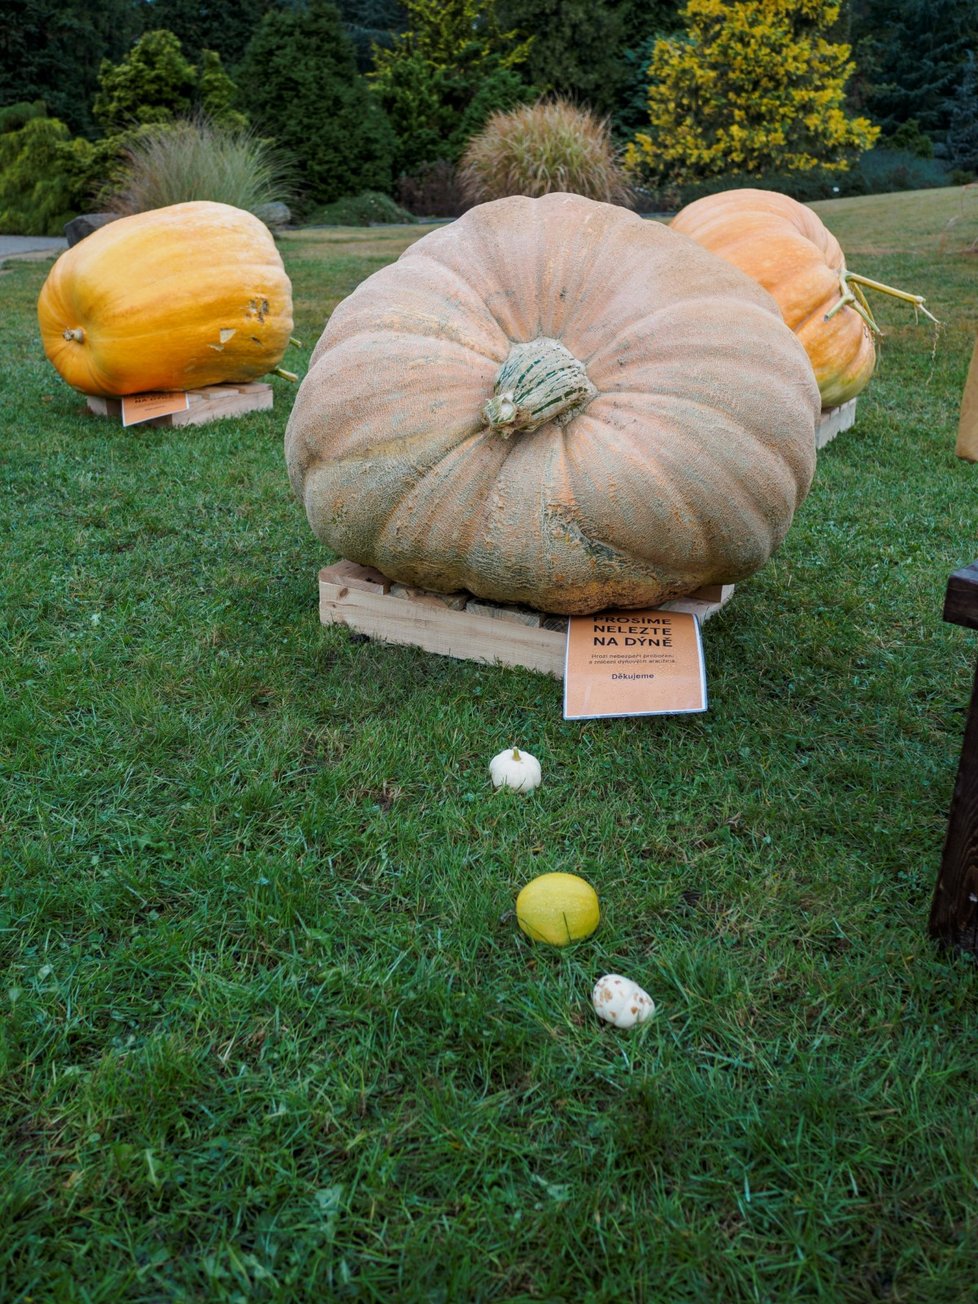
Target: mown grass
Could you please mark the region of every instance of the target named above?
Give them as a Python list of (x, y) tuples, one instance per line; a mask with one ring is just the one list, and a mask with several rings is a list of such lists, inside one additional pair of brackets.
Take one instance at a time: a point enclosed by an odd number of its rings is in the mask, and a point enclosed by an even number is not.
[[(848, 234), (860, 272), (923, 293), (945, 325), (937, 341), (900, 306), (873, 302), (889, 331), (878, 376), (859, 402), (859, 423), (821, 453), (816, 483), (779, 554), (704, 631), (712, 707), (705, 716), (563, 723), (557, 681), (519, 671), (448, 661), (319, 626), (315, 577), (325, 557), (288, 492), (280, 442), (293, 391), (276, 379), (276, 410), (199, 429), (126, 431), (91, 417), (43, 360), (32, 310), (46, 265), (13, 263), (2, 272), (4, 580), (0, 932), (5, 980), (0, 989), (0, 1298), (23, 1301), (371, 1300), (956, 1301), (973, 1298), (978, 1141), (974, 1126), (978, 976), (968, 962), (937, 955), (924, 935), (976, 651), (973, 635), (940, 621), (947, 573), (976, 557), (975, 468), (952, 455), (957, 406), (978, 321), (974, 255), (921, 237), (929, 196), (917, 196), (912, 237), (884, 198), (821, 206)], [(299, 235), (284, 243), (307, 354), (330, 307), (418, 232)], [(594, 938), (560, 952), (526, 942), (510, 915), (519, 885), (547, 869), (581, 871), (597, 886), (605, 914)], [(653, 1022), (624, 1035), (593, 1018), (589, 989), (609, 969), (637, 978), (659, 1004)], [(545, 784), (530, 798), (490, 792), (488, 758), (514, 740), (542, 758)]]

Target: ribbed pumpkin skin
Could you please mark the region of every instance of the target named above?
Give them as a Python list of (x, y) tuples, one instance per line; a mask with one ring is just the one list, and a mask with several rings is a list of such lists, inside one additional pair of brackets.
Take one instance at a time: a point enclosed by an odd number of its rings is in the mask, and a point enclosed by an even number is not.
[(864, 389), (873, 374), (876, 357), (872, 335), (866, 323), (850, 305), (843, 308), (826, 322), (825, 316), (841, 299), (840, 275), (846, 270), (843, 250), (812, 209), (779, 192), (751, 189), (736, 189), (708, 196), (689, 204), (670, 222), (671, 229), (690, 237), (757, 280), (776, 299), (786, 323), (802, 341), (814, 369), (825, 409), (846, 402)]
[[(369, 277), (335, 310), (314, 352), (286, 430), (289, 475), (314, 530), (336, 552), (403, 582), (441, 591), (464, 589), (486, 598), (570, 614), (654, 604), (709, 583), (739, 580), (758, 569), (780, 543), (813, 475), (818, 394), (804, 350), (783, 323), (772, 298), (741, 273), (681, 236), (618, 208), (563, 193), (533, 199), (517, 197), (488, 202), (414, 244), (393, 264)], [(481, 415), (512, 345), (543, 336), (555, 339), (583, 363), (597, 393), (580, 415), (504, 438)]]
[(278, 365), (292, 334), (291, 286), (269, 230), (252, 214), (224, 204), (199, 200), (121, 218), (99, 229), (59, 256), (42, 288), (37, 307), (45, 353), (67, 383), (86, 394), (117, 396), (153, 390), (182, 390), (229, 381), (250, 382)]

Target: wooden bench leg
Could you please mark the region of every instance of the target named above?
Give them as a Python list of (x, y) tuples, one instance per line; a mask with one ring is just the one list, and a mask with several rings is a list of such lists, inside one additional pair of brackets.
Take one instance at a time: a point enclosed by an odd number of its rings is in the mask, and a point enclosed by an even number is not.
[(940, 869), (932, 904), (929, 933), (944, 946), (970, 952), (978, 958), (978, 670), (976, 675), (966, 722), (964, 738)]
[[(939, 874), (932, 904), (929, 927), (930, 935), (944, 946), (972, 953), (978, 960), (978, 675), (976, 671)], [(946, 589), (943, 617), (946, 621), (978, 631), (978, 561), (951, 574)]]

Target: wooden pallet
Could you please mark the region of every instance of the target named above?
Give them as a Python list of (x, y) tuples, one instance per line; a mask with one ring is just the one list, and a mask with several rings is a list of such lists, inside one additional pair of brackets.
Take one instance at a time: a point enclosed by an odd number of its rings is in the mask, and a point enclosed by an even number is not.
[[(319, 571), (320, 619), (324, 625), (341, 624), (364, 635), (460, 659), (520, 666), (563, 678), (568, 617), (549, 615), (525, 607), (487, 602), (464, 592), (443, 594), (426, 591), (390, 581), (377, 570), (344, 560)], [(660, 609), (695, 613), (702, 624), (718, 611), (733, 595), (734, 585), (715, 585), (699, 589), (691, 595), (662, 604)], [(816, 434), (816, 447), (820, 449), (855, 422), (856, 399), (824, 412)]]
[[(319, 572), (320, 618), (324, 625), (342, 624), (361, 634), (459, 659), (524, 667), (563, 678), (568, 616), (544, 614), (526, 607), (491, 603), (462, 592), (441, 595), (393, 582), (374, 569), (343, 560)], [(719, 610), (732, 596), (734, 585), (716, 585), (698, 589), (694, 594), (662, 604), (660, 609), (695, 613), (703, 623)]]
[[(273, 408), (273, 391), (270, 384), (262, 382), (215, 385), (187, 391), (189, 405), (186, 410), (148, 419), (138, 424), (163, 428), (203, 424), (223, 417), (240, 415)], [(88, 408), (94, 415), (122, 421), (122, 399), (90, 396), (86, 399)]]
[(847, 402), (831, 409), (824, 409), (821, 414), (820, 422), (816, 430), (816, 449), (820, 450), (840, 433), (851, 428), (855, 421), (857, 399), (853, 398)]

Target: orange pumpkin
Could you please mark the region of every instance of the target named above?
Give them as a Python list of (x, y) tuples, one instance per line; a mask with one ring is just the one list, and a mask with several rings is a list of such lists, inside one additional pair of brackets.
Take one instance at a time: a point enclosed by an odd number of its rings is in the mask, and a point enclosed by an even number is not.
[(289, 474), (314, 530), (336, 552), (403, 582), (441, 591), (464, 589), (489, 599), (566, 613), (655, 604), (709, 583), (737, 581), (757, 570), (781, 542), (814, 474), (818, 392), (804, 350), (782, 321), (775, 302), (749, 278), (680, 235), (619, 208), (567, 193), (534, 198), (514, 197), (487, 203), (415, 243), (393, 264), (368, 277), (332, 314), (298, 392), (285, 437)]
[(875, 369), (876, 355), (873, 336), (879, 332), (862, 292), (863, 285), (905, 299), (922, 308), (923, 299), (882, 285), (848, 271), (841, 246), (813, 210), (786, 195), (761, 189), (735, 189), (704, 197), (683, 208), (672, 221), (670, 229), (686, 235), (747, 273), (774, 296), (788, 325), (801, 340), (813, 366), (825, 409), (854, 398), (868, 383)]
[(261, 221), (247, 212), (225, 204), (196, 200), (111, 221), (62, 254), (52, 268), (39, 297), (38, 316), (45, 353), (67, 383), (90, 395), (124, 395), (153, 390), (183, 390), (224, 382), (253, 380), (278, 367), (292, 332), (291, 286), (271, 234)]

